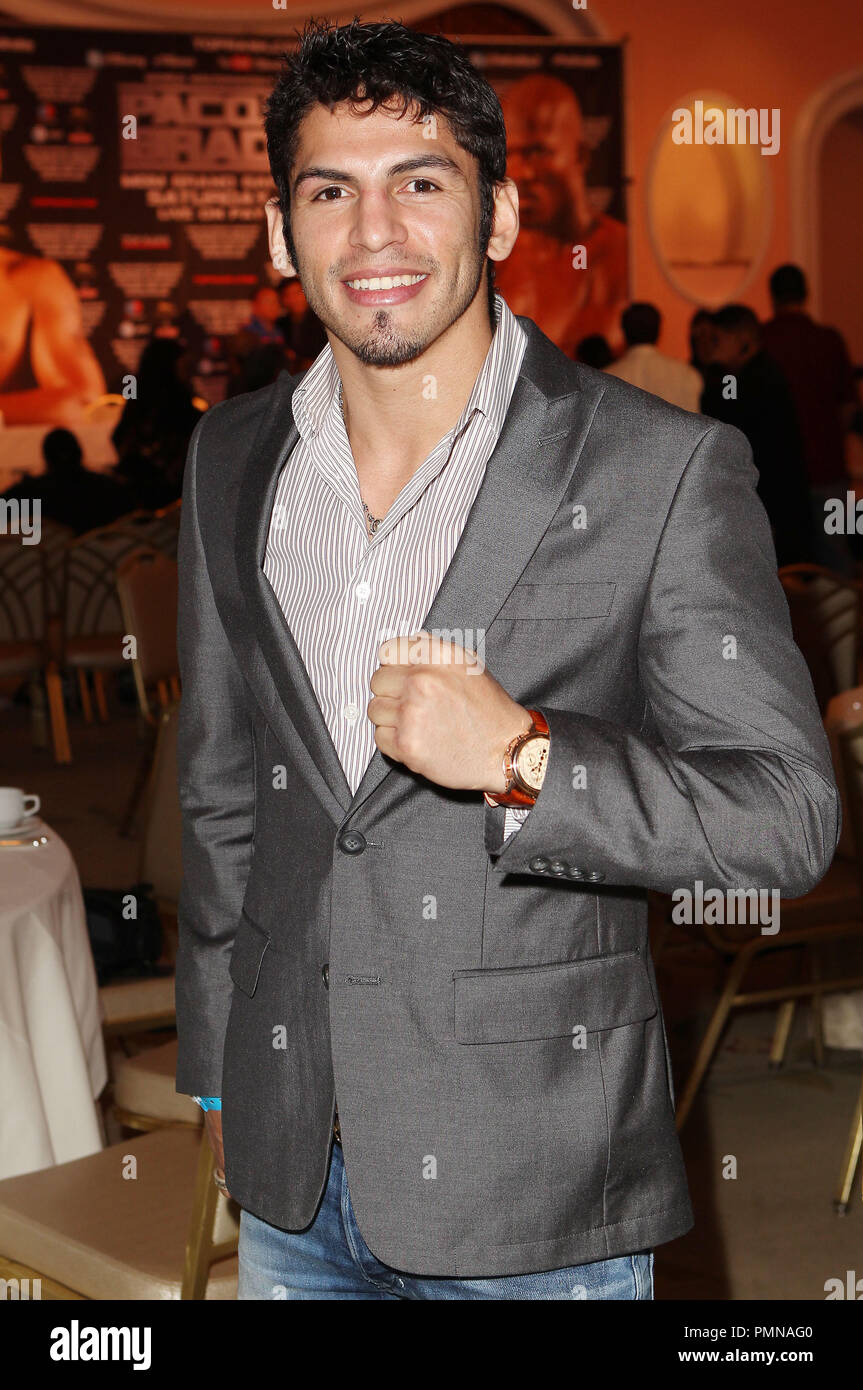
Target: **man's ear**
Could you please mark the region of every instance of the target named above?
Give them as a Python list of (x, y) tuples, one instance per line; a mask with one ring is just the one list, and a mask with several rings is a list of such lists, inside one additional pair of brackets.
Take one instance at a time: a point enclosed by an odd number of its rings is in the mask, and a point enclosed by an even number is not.
[(492, 230), (486, 254), (494, 261), (503, 261), (510, 255), (519, 233), (519, 205), (518, 192), (515, 182), (511, 179), (505, 179), (495, 187)]
[(298, 274), (288, 253), (284, 237), (283, 221), (280, 207), (277, 198), (270, 198), (265, 205), (265, 211), (267, 220), (270, 257), (275, 270), (285, 278), (290, 278)]

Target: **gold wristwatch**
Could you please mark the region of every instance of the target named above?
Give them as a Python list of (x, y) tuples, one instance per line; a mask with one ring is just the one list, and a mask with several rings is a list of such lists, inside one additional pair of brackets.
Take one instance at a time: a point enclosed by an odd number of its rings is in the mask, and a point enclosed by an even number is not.
[(550, 746), (549, 727), (543, 715), (538, 710), (529, 709), (533, 721), (530, 729), (517, 735), (508, 745), (503, 756), (503, 773), (507, 783), (506, 791), (500, 793), (484, 793), (485, 802), (491, 806), (530, 807), (534, 805), (542, 785)]

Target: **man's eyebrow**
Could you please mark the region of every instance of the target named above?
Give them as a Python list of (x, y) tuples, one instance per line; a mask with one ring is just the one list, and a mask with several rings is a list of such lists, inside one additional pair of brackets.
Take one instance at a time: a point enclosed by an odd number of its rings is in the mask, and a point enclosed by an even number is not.
[[(424, 168), (436, 168), (462, 174), (462, 170), (454, 160), (446, 156), (430, 152), (402, 160), (391, 166), (386, 177), (392, 177)], [(297, 172), (291, 190), (295, 192), (300, 183), (308, 179), (319, 179), (336, 183), (356, 184), (356, 178), (344, 171), (334, 168), (318, 166), (311, 166)]]

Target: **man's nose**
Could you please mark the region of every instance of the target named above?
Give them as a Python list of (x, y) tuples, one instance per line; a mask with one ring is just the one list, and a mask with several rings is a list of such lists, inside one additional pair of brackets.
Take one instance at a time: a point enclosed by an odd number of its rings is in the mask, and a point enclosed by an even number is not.
[(404, 211), (385, 190), (371, 190), (360, 193), (356, 200), (356, 212), (351, 234), (352, 245), (365, 247), (370, 250), (379, 250), (391, 244), (404, 242), (407, 235), (404, 219)]

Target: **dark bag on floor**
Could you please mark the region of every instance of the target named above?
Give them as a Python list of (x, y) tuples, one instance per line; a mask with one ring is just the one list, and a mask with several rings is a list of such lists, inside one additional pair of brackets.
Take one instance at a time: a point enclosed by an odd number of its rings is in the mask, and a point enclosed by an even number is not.
[(88, 888), (83, 891), (89, 936), (99, 984), (103, 984), (115, 977), (151, 976), (159, 973), (156, 964), (162, 951), (162, 927), (157, 905), (150, 895), (152, 884), (141, 883), (124, 890)]

